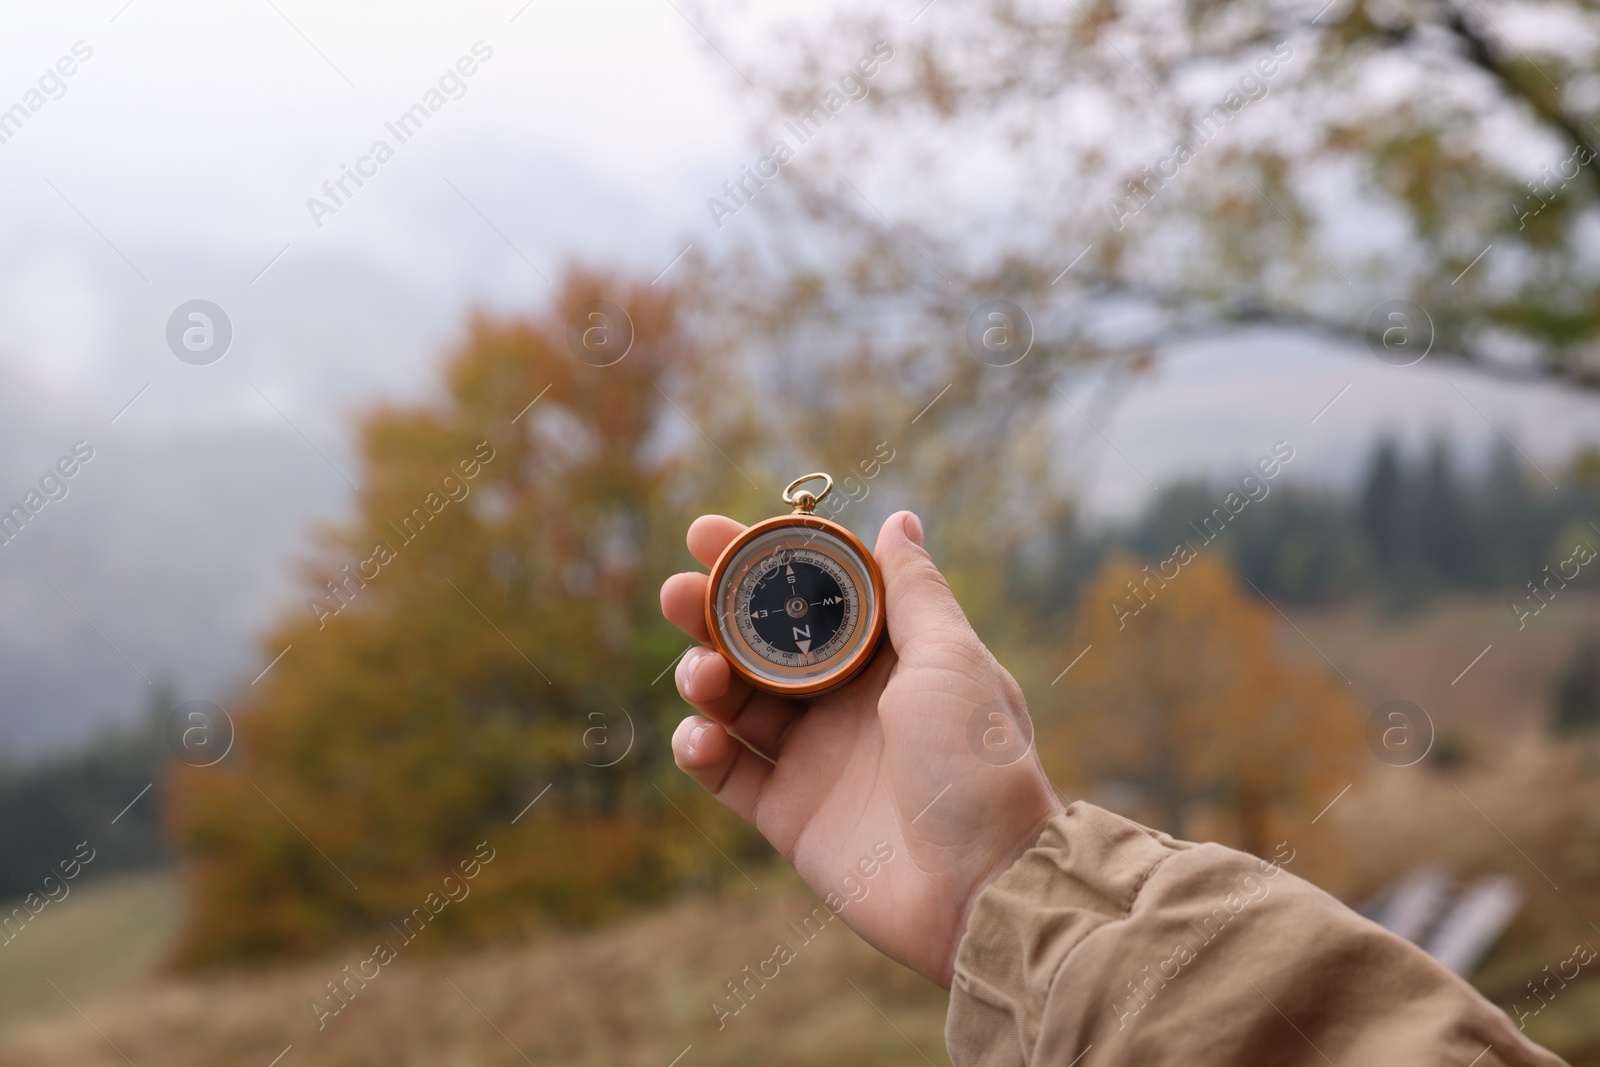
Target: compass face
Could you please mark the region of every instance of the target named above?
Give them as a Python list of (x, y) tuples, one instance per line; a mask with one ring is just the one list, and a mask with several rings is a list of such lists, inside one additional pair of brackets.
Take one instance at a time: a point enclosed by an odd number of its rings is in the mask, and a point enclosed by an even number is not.
[(758, 533), (758, 527), (747, 533), (748, 540), (718, 562), (712, 594), (718, 643), (748, 680), (770, 690), (795, 694), (818, 692), (848, 680), (865, 663), (882, 630), (880, 597), (873, 575), (873, 567), (856, 546), (828, 529), (823, 520), (808, 517), (803, 524), (769, 519), (778, 526)]

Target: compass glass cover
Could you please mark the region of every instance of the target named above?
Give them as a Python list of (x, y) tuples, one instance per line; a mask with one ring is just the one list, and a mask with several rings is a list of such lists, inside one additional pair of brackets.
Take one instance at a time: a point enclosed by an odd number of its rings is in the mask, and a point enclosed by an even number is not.
[(870, 637), (877, 603), (865, 565), (851, 545), (826, 531), (799, 525), (769, 530), (740, 548), (721, 577), (716, 594), (718, 632), (724, 646), (749, 671), (770, 681), (790, 685), (806, 684), (824, 679), (855, 659), (855, 655)]

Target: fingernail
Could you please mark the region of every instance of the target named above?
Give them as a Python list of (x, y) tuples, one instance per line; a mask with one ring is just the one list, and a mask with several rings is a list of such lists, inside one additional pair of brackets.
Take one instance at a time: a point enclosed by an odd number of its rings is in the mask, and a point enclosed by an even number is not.
[(693, 679), (697, 670), (703, 662), (705, 655), (710, 651), (702, 647), (695, 647), (686, 652), (680, 662), (678, 672), (680, 686), (687, 688), (692, 686)]
[(702, 718), (691, 728), (691, 732), (688, 738), (688, 748), (691, 755), (698, 751), (701, 737), (711, 726), (711, 721)]
[(919, 547), (925, 547), (924, 532), (919, 517), (913, 512), (907, 512), (903, 527), (907, 538)]

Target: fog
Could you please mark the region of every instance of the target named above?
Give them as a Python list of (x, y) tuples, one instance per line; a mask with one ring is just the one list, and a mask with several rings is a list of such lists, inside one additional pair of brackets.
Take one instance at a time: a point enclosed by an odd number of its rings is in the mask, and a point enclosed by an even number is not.
[[(649, 2), (390, 4), (378, 15), (283, 0), (236, 5), (116, 0), (13, 11), (0, 44), (0, 109), (39, 93), (43, 101), (0, 145), (0, 506), (16, 504), (76, 441), (89, 442), (96, 455), (0, 554), (0, 751), (23, 756), (74, 741), (102, 723), (134, 716), (156, 682), (170, 678), (182, 697), (227, 701), (273, 657), (254, 640), (275, 611), (295, 602), (295, 561), (310, 551), (317, 526), (339, 518), (361, 473), (350, 451), (353, 417), (379, 401), (427, 401), (437, 365), (474, 307), (507, 314), (544, 307), (554, 275), (569, 261), (614, 264), (648, 278), (669, 272), (686, 247), (711, 255), (739, 228), (759, 225), (743, 213), (714, 226), (705, 201), (770, 141), (745, 78), (761, 79), (759, 35), (735, 63), (707, 44), (693, 9)], [(1430, 367), (1409, 375), (1341, 346), (1255, 330), (1177, 350), (1092, 427), (1064, 406), (1061, 422), (1077, 443), (1073, 468), (1087, 513), (1103, 519), (1131, 513), (1157, 485), (1196, 471), (1228, 476), (1278, 438), (1298, 448), (1295, 478), (1347, 483), (1370, 439), (1387, 430), (1418, 443), (1439, 432), (1480, 444), (1506, 433), (1548, 471), (1596, 424), (1596, 401), (1546, 386), (1489, 387), (1478, 374)], [(234, 335), (224, 357), (201, 367), (177, 359), (166, 337), (175, 308), (198, 298), (222, 307)], [(331, 214), (307, 206), (387, 137), (394, 151), (359, 187), (347, 184)], [(448, 102), (401, 144), (386, 126), (435, 88)], [(770, 34), (780, 18), (820, 25), (828, 12), (790, 3), (741, 24)], [(70, 77), (47, 77), (80, 41)], [(440, 82), (473, 54), (474, 74)]]

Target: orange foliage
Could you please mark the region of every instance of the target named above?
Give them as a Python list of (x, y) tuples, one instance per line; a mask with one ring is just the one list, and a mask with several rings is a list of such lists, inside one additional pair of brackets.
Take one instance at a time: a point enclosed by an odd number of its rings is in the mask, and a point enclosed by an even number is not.
[[(589, 923), (630, 902), (661, 897), (706, 856), (703, 841), (652, 785), (688, 792), (671, 773), (666, 740), (683, 710), (670, 683), (651, 685), (687, 642), (659, 618), (659, 577), (688, 563), (681, 539), (688, 520), (687, 465), (660, 442), (669, 392), (689, 393), (703, 358), (686, 340), (673, 293), (581, 274), (570, 279), (548, 318), (536, 321), (473, 320), (467, 341), (446, 367), (447, 399), (433, 407), (379, 407), (361, 423), (362, 468), (356, 518), (327, 536), (307, 574), (307, 606), (293, 609), (262, 642), (267, 658), (293, 646), (233, 713), (239, 735), (230, 757), (214, 768), (174, 770), (171, 823), (186, 865), (192, 907), (177, 957), (180, 964), (323, 950), (331, 940), (378, 929), (417, 906), (482, 841), (499, 852), (466, 901), (443, 910), (429, 939), (473, 936), (530, 918)], [(606, 367), (587, 365), (569, 351), (564, 310), (601, 296), (626, 306), (636, 334), (627, 358)], [(691, 794), (679, 803), (730, 851), (741, 832), (710, 803)]]
[[(1086, 589), (1079, 609), (1078, 634), (1092, 648), (1062, 682), (1069, 686), (1069, 710), (1054, 755), (1076, 765), (1082, 778), (1126, 793), (1151, 823), (1175, 835), (1193, 832), (1203, 818), (1228, 843), (1265, 856), (1277, 819), (1291, 813), (1310, 815), (1350, 779), (1354, 757), (1364, 749), (1360, 710), (1342, 685), (1320, 667), (1289, 663), (1279, 654), (1279, 622), (1270, 609), (1240, 593), (1230, 566), (1215, 555), (1192, 556), (1172, 580), (1144, 582), (1148, 574), (1126, 558), (1108, 562)], [(1144, 605), (1135, 596), (1129, 583), (1137, 583)]]

